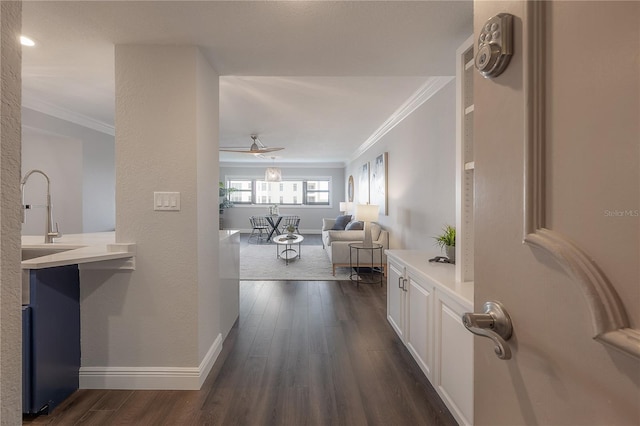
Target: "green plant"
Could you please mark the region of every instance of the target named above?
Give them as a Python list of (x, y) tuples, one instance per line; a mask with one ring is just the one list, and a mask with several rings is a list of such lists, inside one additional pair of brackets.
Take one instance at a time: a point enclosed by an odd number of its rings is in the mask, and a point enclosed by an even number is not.
[(233, 207), (233, 203), (229, 200), (228, 195), (235, 192), (235, 188), (226, 188), (224, 182), (220, 181), (219, 184), (219, 208), (220, 212), (227, 208)]
[(286, 228), (287, 232), (292, 233), (295, 231), (295, 226), (290, 224)]
[(443, 233), (439, 235), (434, 237), (436, 243), (441, 249), (445, 249), (448, 246), (455, 247), (456, 231), (455, 227), (449, 225), (445, 225), (443, 229)]

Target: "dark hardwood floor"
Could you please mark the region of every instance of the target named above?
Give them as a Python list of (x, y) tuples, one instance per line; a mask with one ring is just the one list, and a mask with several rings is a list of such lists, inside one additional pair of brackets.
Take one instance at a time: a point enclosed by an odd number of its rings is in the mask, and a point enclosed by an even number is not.
[(75, 393), (49, 415), (23, 419), (23, 424), (80, 425), (410, 425), (456, 425), (455, 421), (386, 321), (386, 288), (363, 285), (357, 288), (352, 282), (241, 281), (240, 318), (225, 341), (222, 352), (200, 391), (160, 391), (82, 390)]

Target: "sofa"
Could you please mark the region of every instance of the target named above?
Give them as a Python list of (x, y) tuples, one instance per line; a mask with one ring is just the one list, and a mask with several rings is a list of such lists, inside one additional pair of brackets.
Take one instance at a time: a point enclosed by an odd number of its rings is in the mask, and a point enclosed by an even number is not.
[[(332, 264), (334, 277), (336, 267), (350, 267), (350, 252), (349, 243), (363, 242), (364, 238), (364, 230), (339, 230), (333, 229), (337, 219), (323, 218), (322, 235), (322, 240), (323, 248), (327, 254)], [(364, 250), (365, 255), (360, 254), (360, 266), (368, 267), (372, 266), (381, 267), (386, 277), (386, 256), (383, 251), (389, 248), (389, 233), (376, 223), (370, 223), (372, 242), (382, 244), (383, 248), (382, 265), (363, 262), (363, 259), (370, 259), (370, 251)], [(374, 261), (378, 258), (378, 254), (375, 254)]]

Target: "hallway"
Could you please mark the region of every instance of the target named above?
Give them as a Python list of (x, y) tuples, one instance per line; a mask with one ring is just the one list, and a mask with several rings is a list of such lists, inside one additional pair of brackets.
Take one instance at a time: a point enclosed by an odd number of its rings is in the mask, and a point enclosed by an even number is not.
[(80, 390), (56, 409), (53, 415), (24, 420), (24, 424), (89, 425), (125, 424), (146, 425), (362, 425), (455, 425), (455, 421), (388, 324), (386, 318), (386, 290), (376, 286), (355, 286), (350, 282), (244, 281), (240, 288), (240, 318), (226, 340), (221, 354), (200, 391), (124, 391)]

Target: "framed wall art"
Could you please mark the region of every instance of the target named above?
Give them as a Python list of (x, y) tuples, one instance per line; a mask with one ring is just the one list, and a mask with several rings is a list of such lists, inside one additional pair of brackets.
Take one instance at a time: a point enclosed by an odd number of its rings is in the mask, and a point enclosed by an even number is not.
[(369, 161), (360, 167), (358, 178), (358, 204), (369, 204)]
[(350, 175), (348, 179), (348, 197), (347, 201), (349, 202), (353, 202), (354, 200), (354, 180), (352, 175)]
[(388, 215), (388, 200), (387, 196), (388, 188), (387, 180), (388, 168), (388, 153), (386, 152), (376, 157), (371, 168), (370, 199), (371, 204), (378, 205), (380, 209), (379, 212), (380, 215)]

